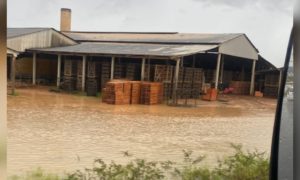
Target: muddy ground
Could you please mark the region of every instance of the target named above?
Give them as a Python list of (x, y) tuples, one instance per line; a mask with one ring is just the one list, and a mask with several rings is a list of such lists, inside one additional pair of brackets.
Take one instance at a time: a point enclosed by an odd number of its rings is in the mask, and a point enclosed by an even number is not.
[(37, 88), (17, 89), (17, 96), (8, 96), (8, 174), (15, 174), (40, 167), (52, 172), (62, 172), (91, 166), (94, 158), (101, 158), (109, 162), (113, 160), (120, 163), (124, 163), (132, 158), (124, 157), (121, 151), (128, 151), (136, 157), (152, 160), (171, 160), (180, 163), (183, 159), (182, 149), (193, 150), (195, 155), (208, 155), (204, 162), (210, 166), (216, 164), (217, 159), (233, 152), (230, 143), (242, 144), (245, 149), (251, 150), (255, 149), (269, 153), (276, 105), (276, 99), (248, 97), (250, 96), (237, 96), (229, 95), (220, 97), (221, 101), (210, 102), (204, 101), (197, 102), (197, 107), (190, 108), (172, 107), (165, 105), (120, 105), (116, 106), (102, 103), (100, 98), (49, 92), (47, 87)]

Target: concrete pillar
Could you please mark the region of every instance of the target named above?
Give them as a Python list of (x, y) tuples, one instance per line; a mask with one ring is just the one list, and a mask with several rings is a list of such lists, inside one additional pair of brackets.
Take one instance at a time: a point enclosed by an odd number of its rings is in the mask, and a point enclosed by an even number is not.
[(215, 82), (215, 89), (218, 89), (219, 73), (220, 71), (220, 66), (221, 58), (222, 54), (220, 53), (218, 54), (217, 63), (216, 69)]
[(36, 53), (33, 53), (33, 65), (32, 80), (32, 84), (35, 85), (36, 83)]
[(82, 83), (81, 88), (82, 86), (81, 90), (84, 91), (85, 91), (85, 86), (86, 72), (86, 56), (81, 57), (83, 58), (82, 61), (83, 61), (82, 64)]
[(254, 95), (255, 81), (255, 74), (256, 60), (253, 60), (252, 69), (251, 78), (250, 91), (250, 95)]
[(145, 68), (146, 58), (144, 58), (142, 59), (141, 72), (141, 81), (144, 81), (145, 75)]
[(16, 67), (16, 56), (13, 55), (12, 57), (11, 66), (11, 75), (12, 89), (12, 95), (16, 94), (15, 93), (15, 81)]
[(174, 80), (173, 93), (172, 97), (173, 101), (173, 104), (176, 104), (177, 100), (177, 93), (178, 85), (179, 71), (180, 63), (181, 59), (179, 57), (176, 61), (175, 74)]
[(112, 57), (111, 62), (111, 72), (110, 79), (113, 80), (114, 78), (114, 71), (115, 61), (115, 57)]
[(58, 55), (57, 70), (57, 87), (61, 86), (60, 85), (61, 73), (61, 55)]

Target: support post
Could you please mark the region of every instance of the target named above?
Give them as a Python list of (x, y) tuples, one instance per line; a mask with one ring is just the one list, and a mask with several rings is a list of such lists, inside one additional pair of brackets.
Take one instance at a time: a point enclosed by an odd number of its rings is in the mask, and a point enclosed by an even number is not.
[(114, 55), (111, 59), (111, 72), (110, 79), (113, 80), (114, 78), (114, 70), (115, 62), (115, 58)]
[(148, 58), (148, 62), (147, 71), (147, 81), (150, 81), (150, 58)]
[(60, 84), (61, 74), (61, 55), (58, 55), (57, 70), (57, 86), (59, 89)]
[(223, 55), (221, 61), (221, 65), (220, 78), (220, 82), (223, 83), (223, 79), (224, 69), (224, 57)]
[(251, 80), (250, 91), (250, 95), (254, 95), (255, 81), (255, 74), (256, 60), (253, 60), (252, 69)]
[(83, 58), (82, 61), (83, 61), (82, 64), (82, 81), (81, 90), (84, 91), (85, 91), (85, 82), (86, 76), (85, 78), (86, 72), (86, 56), (81, 57)]
[(146, 59), (144, 58), (142, 59), (141, 72), (141, 81), (144, 81), (145, 73), (145, 63)]
[(279, 98), (279, 94), (282, 81), (282, 69), (280, 69), (279, 72), (279, 76), (278, 89), (278, 96)]
[(32, 80), (32, 84), (35, 85), (36, 83), (36, 54), (34, 51), (33, 56), (33, 65)]
[(11, 75), (12, 89), (12, 95), (16, 94), (15, 93), (15, 81), (16, 67), (16, 56), (14, 55), (12, 56), (11, 67)]
[(176, 104), (177, 100), (177, 92), (178, 84), (179, 72), (180, 60), (182, 59), (178, 58), (176, 61), (175, 74), (174, 84), (173, 91), (173, 104)]
[(215, 89), (218, 89), (219, 73), (220, 69), (221, 56), (223, 55), (220, 53), (218, 54), (217, 63), (216, 69), (215, 84)]

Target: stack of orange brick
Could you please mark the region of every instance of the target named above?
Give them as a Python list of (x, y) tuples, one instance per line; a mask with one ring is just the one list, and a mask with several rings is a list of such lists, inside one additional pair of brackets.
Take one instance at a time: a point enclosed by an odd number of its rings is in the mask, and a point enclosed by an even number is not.
[(163, 88), (162, 83), (144, 82), (141, 85), (141, 104), (149, 104), (147, 105), (157, 104), (161, 103), (163, 98)]
[(139, 81), (130, 81), (131, 85), (131, 104), (138, 104), (140, 103), (141, 93), (141, 82)]
[(107, 83), (105, 88), (103, 90), (103, 95), (102, 99), (104, 103), (105, 102), (109, 104), (123, 104), (128, 101), (126, 101), (126, 97), (124, 91), (124, 84), (120, 82), (118, 82), (112, 81)]
[(148, 105), (161, 103), (163, 98), (163, 90), (162, 83), (143, 82), (139, 81), (114, 80), (114, 81), (107, 82), (105, 88), (103, 90), (102, 101), (107, 103), (110, 104), (148, 104)]

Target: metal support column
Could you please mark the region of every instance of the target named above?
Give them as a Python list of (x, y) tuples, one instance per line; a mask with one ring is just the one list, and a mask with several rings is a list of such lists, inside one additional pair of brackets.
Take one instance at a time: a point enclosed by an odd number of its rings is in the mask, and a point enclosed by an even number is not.
[(111, 62), (111, 72), (110, 79), (113, 80), (114, 78), (114, 71), (115, 61), (115, 57), (112, 57)]
[(175, 74), (174, 84), (173, 91), (173, 98), (172, 96), (173, 100), (173, 104), (176, 104), (177, 100), (177, 92), (178, 84), (179, 72), (179, 68), (181, 59), (179, 57), (176, 61)]
[(220, 53), (218, 54), (217, 63), (216, 69), (215, 84), (215, 89), (218, 89), (219, 73), (220, 71), (220, 65), (222, 54)]
[(253, 60), (252, 69), (251, 78), (250, 91), (250, 95), (254, 95), (255, 81), (255, 74), (256, 60)]
[(82, 86), (81, 90), (84, 91), (85, 91), (85, 83), (86, 75), (85, 77), (86, 73), (86, 56), (81, 57), (83, 58), (82, 61), (83, 61), (82, 64), (82, 83), (81, 88)]
[(141, 72), (141, 81), (144, 81), (145, 73), (145, 66), (146, 58), (144, 58), (142, 59)]
[(32, 84), (35, 85), (36, 83), (36, 53), (33, 53), (33, 65), (32, 80)]
[(60, 85), (61, 75), (61, 55), (58, 55), (57, 68), (57, 87), (61, 86)]

